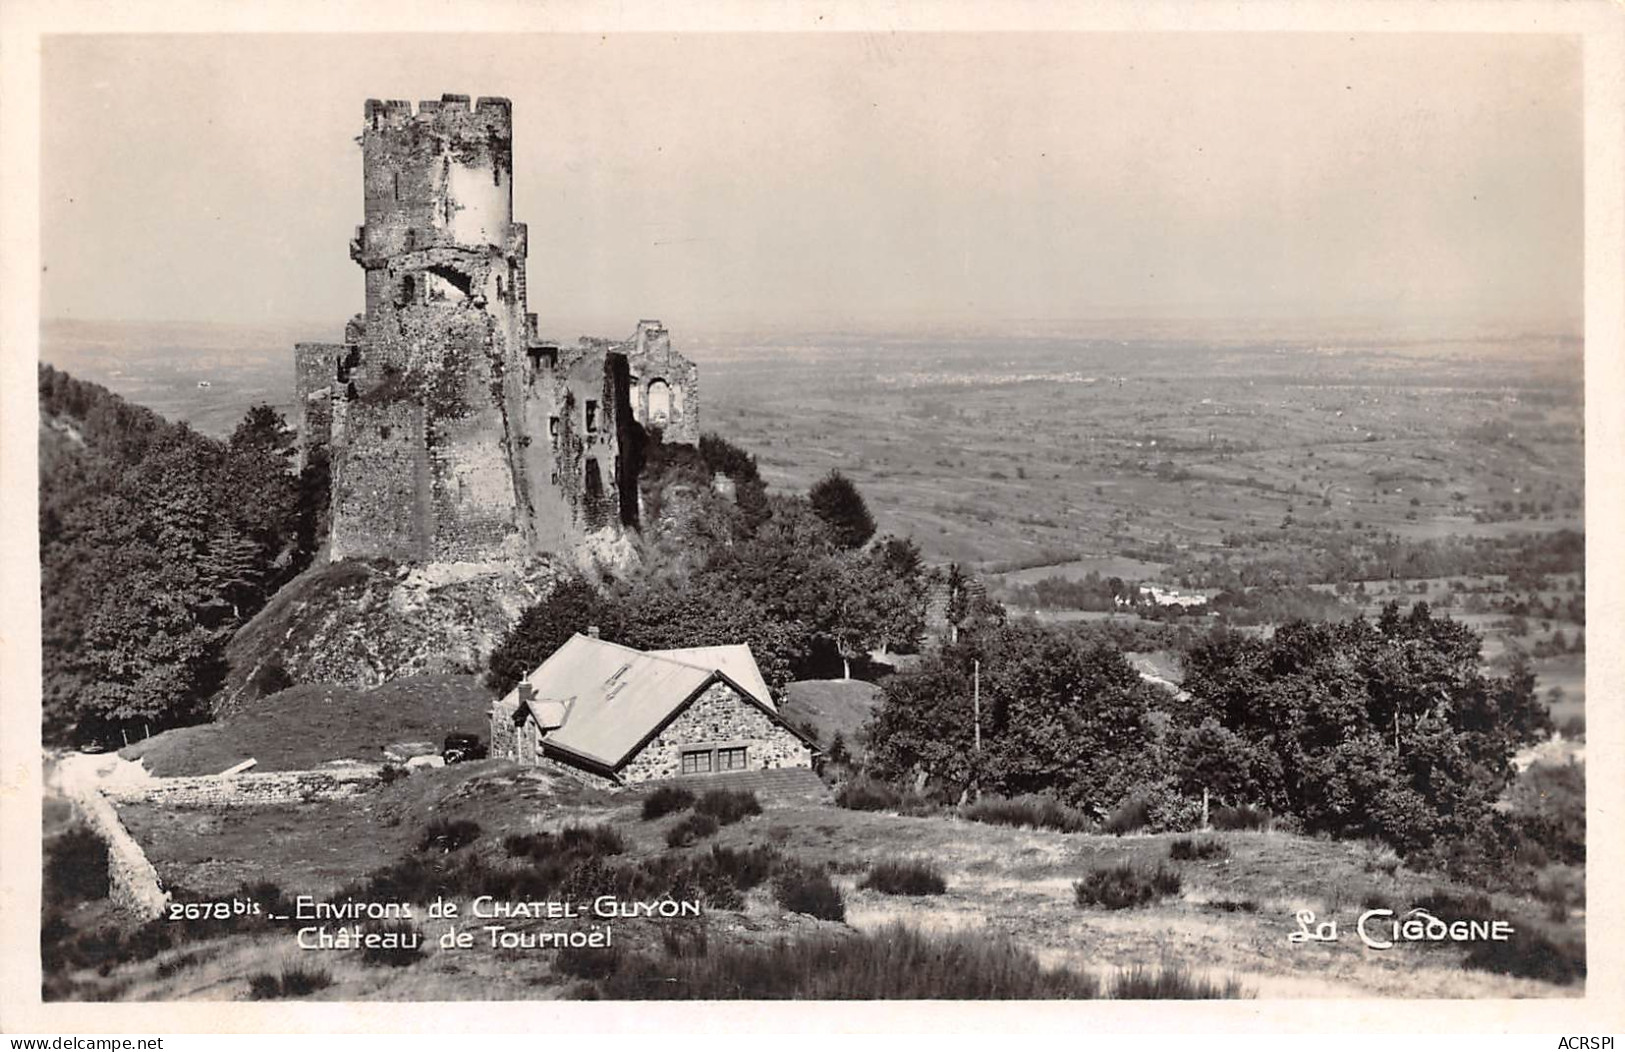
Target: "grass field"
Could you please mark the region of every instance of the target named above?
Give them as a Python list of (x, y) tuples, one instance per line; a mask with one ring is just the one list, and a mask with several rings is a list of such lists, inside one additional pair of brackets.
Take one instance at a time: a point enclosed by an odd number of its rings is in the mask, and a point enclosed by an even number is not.
[(149, 771), (161, 777), (213, 774), (252, 758), (258, 771), (300, 770), (343, 759), (382, 763), (386, 746), (404, 742), (431, 743), (436, 753), (448, 732), (471, 732), (488, 738), (488, 714), (492, 693), (473, 676), (418, 676), (399, 679), (366, 691), (327, 684), (299, 685), (250, 703), (218, 722), (169, 731), (121, 750), (126, 759), (141, 759)]
[[(1008, 938), (1038, 956), (1043, 965), (1100, 973), (1136, 965), (1187, 968), (1198, 974), (1235, 978), (1263, 998), (1576, 996), (1580, 989), (1462, 969), (1460, 949), (1410, 946), (1369, 950), (1348, 930), (1367, 903), (1407, 905), (1447, 885), (1395, 866), (1392, 855), (1363, 845), (1272, 833), (1210, 834), (1224, 849), (1217, 859), (1169, 863), (1171, 835), (1116, 837), (987, 826), (945, 816), (914, 818), (767, 799), (763, 814), (723, 828), (714, 841), (738, 849), (763, 844), (831, 871), (844, 897), (849, 928), (874, 933), (898, 922), (925, 933), (961, 932)], [(354, 879), (408, 849), (428, 817), (476, 816), (489, 849), (504, 833), (559, 828), (565, 824), (607, 822), (622, 835), (628, 860), (666, 852), (664, 832), (680, 815), (642, 822), (639, 795), (603, 796), (490, 761), (410, 776), (363, 801), (219, 814), (125, 808), (124, 815), (167, 881), (221, 896), (254, 875), (275, 874), (285, 891), (318, 894)], [(367, 968), (338, 953), (313, 955), (333, 973), (334, 983), (317, 998), (531, 998), (560, 996), (564, 988), (550, 953), (440, 950), (431, 946), (421, 962), (402, 969)], [(194, 948), (207, 962), (161, 978), (156, 971), (173, 955), (121, 967), (102, 979), (125, 997), (242, 997), (249, 974), (297, 957), (290, 930), (231, 937)], [(1147, 909), (1079, 909), (1071, 885), (1090, 869), (1122, 862), (1174, 865), (1184, 882), (1179, 894)], [(711, 911), (703, 918), (713, 945), (737, 945), (844, 928), (786, 913), (760, 888), (748, 893), (741, 911)], [(947, 893), (922, 897), (888, 895), (858, 887), (873, 864), (912, 859), (930, 862), (946, 879)], [(1561, 938), (1579, 938), (1583, 917), (1554, 924), (1534, 901), (1494, 895), (1496, 913)], [(1291, 944), (1296, 910), (1339, 921), (1346, 934), (1334, 944)], [(626, 922), (620, 938), (635, 942), (662, 938), (655, 922)], [(518, 928), (546, 930), (551, 922), (513, 922)]]

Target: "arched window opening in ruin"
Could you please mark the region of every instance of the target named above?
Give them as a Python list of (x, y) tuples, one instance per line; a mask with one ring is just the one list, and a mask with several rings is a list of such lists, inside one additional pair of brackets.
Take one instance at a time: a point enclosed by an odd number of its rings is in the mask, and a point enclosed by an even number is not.
[(598, 403), (592, 399), (585, 402), (585, 429), (589, 434), (598, 432)]
[(454, 289), (464, 298), (471, 297), (473, 290), (473, 278), (453, 267), (442, 265), (436, 265), (427, 269), (432, 279), (429, 285), (432, 299), (446, 299), (449, 291)]
[(648, 421), (658, 424), (664, 424), (670, 419), (672, 404), (672, 393), (669, 385), (664, 379), (656, 379), (649, 382), (647, 398)]
[(505, 298), (505, 294), (503, 278), (499, 275), (496, 278), (496, 294), (498, 299), (502, 299)]
[(402, 307), (406, 306), (416, 301), (416, 287), (414, 277), (410, 274), (403, 277), (396, 300), (396, 307)]
[(585, 462), (585, 491), (587, 498), (596, 500), (602, 497), (603, 489), (599, 465), (595, 458), (588, 458)]
[(394, 200), (400, 201), (400, 176), (398, 172), (392, 174), (392, 193)]

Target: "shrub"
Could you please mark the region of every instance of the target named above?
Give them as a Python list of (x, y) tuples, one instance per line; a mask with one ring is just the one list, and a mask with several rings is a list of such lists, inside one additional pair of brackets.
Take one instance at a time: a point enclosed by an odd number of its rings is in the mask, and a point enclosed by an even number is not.
[(1227, 857), (1229, 853), (1227, 846), (1217, 839), (1183, 837), (1171, 842), (1169, 856), (1172, 861), (1192, 861), (1207, 860)]
[(943, 894), (946, 890), (946, 882), (940, 872), (931, 865), (915, 861), (889, 861), (875, 865), (860, 886), (887, 894), (896, 894), (917, 896)]
[(1123, 800), (1107, 817), (1104, 827), (1106, 832), (1119, 836), (1144, 829), (1150, 824), (1151, 812), (1151, 802), (1149, 798), (1141, 795), (1134, 795)]
[(1112, 866), (1096, 868), (1074, 885), (1076, 904), (1081, 907), (1098, 905), (1108, 909), (1119, 909), (1140, 907), (1179, 893), (1182, 887), (1182, 880), (1177, 872), (1166, 868), (1159, 863), (1155, 870), (1148, 872), (1126, 862)]
[(625, 852), (625, 842), (619, 833), (608, 825), (601, 824), (594, 826), (569, 825), (556, 834), (543, 832), (504, 837), (503, 847), (510, 858), (527, 858), (534, 861), (553, 859), (579, 860), (621, 854)]
[(107, 898), (109, 893), (108, 850), (104, 841), (86, 826), (74, 825), (45, 843), (43, 895), (47, 902), (64, 906)]
[(897, 810), (901, 805), (902, 793), (892, 785), (866, 776), (860, 776), (846, 782), (837, 793), (835, 799), (838, 806), (851, 810), (870, 811)]
[(730, 825), (746, 817), (760, 815), (762, 808), (754, 793), (749, 791), (721, 790), (712, 790), (705, 793), (694, 806), (696, 815), (713, 817), (719, 825)]
[(972, 821), (1021, 827), (1045, 828), (1067, 833), (1086, 832), (1094, 827), (1093, 821), (1083, 812), (1067, 806), (1049, 797), (1035, 794), (1006, 799), (990, 796), (979, 799), (961, 810), (962, 817)]
[(389, 785), (401, 779), (408, 777), (410, 772), (404, 766), (396, 764), (385, 764), (380, 772), (380, 779), (383, 785)]
[(396, 937), (394, 946), (367, 946), (362, 949), (361, 959), (364, 964), (380, 966), (401, 967), (411, 965), (421, 958), (423, 935), (408, 921), (398, 921), (364, 926), (366, 933)]
[(620, 963), (620, 951), (614, 947), (568, 946), (558, 951), (555, 960), (555, 969), (561, 974), (581, 979), (594, 980), (604, 979), (615, 973)]
[(707, 814), (696, 813), (690, 815), (667, 831), (666, 842), (669, 847), (676, 848), (686, 847), (698, 840), (714, 835), (720, 827), (717, 819)]
[(1447, 923), (1459, 921), (1490, 921), (1496, 919), (1494, 905), (1488, 896), (1479, 892), (1458, 893), (1447, 890), (1437, 889), (1415, 901), (1415, 907), (1423, 909)]
[(700, 858), (704, 865), (724, 877), (738, 889), (748, 890), (762, 884), (782, 861), (782, 857), (774, 848), (762, 846), (739, 850), (713, 845), (709, 854)]
[(701, 954), (668, 954), (658, 959), (628, 953), (613, 974), (595, 984), (577, 986), (567, 993), (571, 998), (732, 1000), (1007, 999), (1089, 999), (1100, 995), (1099, 983), (1093, 976), (1064, 969), (1045, 970), (1031, 953), (1004, 937), (973, 933), (932, 936), (896, 924), (874, 933), (832, 935), (760, 945), (730, 943)]
[(774, 889), (776, 899), (782, 907), (792, 912), (801, 913), (825, 920), (845, 922), (844, 898), (823, 869), (797, 864), (782, 868), (775, 880)]
[(331, 985), (332, 979), (327, 970), (300, 965), (283, 969), (279, 976), (268, 973), (259, 973), (250, 977), (250, 998), (257, 1000), (303, 997)]
[(481, 835), (481, 828), (477, 822), (465, 819), (448, 820), (443, 818), (437, 818), (426, 826), (419, 844), (419, 851), (437, 851), (448, 854), (471, 844)]
[(1219, 807), (1211, 809), (1210, 824), (1215, 830), (1230, 831), (1241, 830), (1254, 831), (1266, 829), (1270, 824), (1270, 813), (1264, 809), (1248, 805), (1237, 807)]
[(1249, 998), (1254, 995), (1233, 976), (1218, 981), (1205, 977), (1194, 977), (1186, 965), (1168, 966), (1153, 969), (1142, 964), (1117, 970), (1110, 987), (1109, 996), (1114, 999), (1177, 999), (1181, 1000)]
[(647, 821), (657, 819), (671, 813), (686, 809), (694, 803), (696, 797), (692, 791), (678, 786), (661, 786), (645, 798), (642, 807), (642, 818)]
[(1586, 957), (1583, 943), (1571, 942), (1559, 944), (1537, 930), (1518, 925), (1507, 941), (1483, 941), (1473, 943), (1463, 963), (1466, 968), (1546, 981), (1566, 985), (1586, 975)]
[(1238, 912), (1249, 913), (1258, 913), (1261, 905), (1255, 900), (1248, 899), (1246, 900), (1211, 900), (1201, 905), (1203, 909), (1215, 912), (1234, 913)]

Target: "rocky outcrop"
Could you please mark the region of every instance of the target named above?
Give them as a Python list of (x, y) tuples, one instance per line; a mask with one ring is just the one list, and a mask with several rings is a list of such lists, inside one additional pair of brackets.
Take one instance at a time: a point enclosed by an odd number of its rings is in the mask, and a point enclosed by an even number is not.
[(352, 560), (312, 569), (288, 584), (234, 638), (226, 651), (230, 672), (216, 702), (216, 716), (231, 713), (245, 701), (300, 683), (328, 683), (368, 689), (396, 677), (424, 674), (480, 674), (489, 656), (523, 611), (550, 593), (562, 570), (548, 559), (519, 563), (434, 563), (406, 566)]

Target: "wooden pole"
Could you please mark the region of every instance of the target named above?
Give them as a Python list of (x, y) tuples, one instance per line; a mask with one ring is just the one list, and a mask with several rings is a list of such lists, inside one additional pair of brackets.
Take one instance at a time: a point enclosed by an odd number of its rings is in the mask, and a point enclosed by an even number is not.
[(973, 665), (973, 684), (974, 730), (974, 749), (979, 754), (981, 746), (980, 721), (979, 678), (979, 669), (980, 663), (977, 659)]

